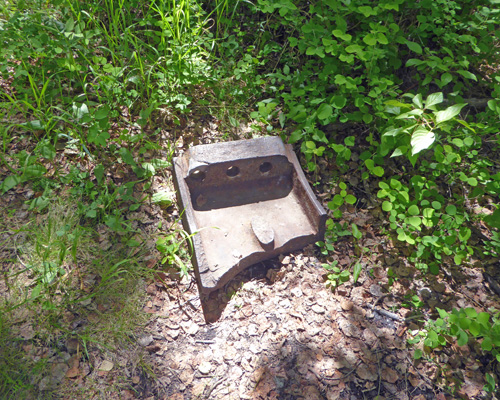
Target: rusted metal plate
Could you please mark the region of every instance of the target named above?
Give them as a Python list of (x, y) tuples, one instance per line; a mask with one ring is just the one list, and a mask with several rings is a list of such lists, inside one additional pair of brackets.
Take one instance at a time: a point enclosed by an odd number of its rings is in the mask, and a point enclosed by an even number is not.
[(322, 240), (325, 228), (326, 213), (315, 197), (301, 169), (296, 156), (290, 145), (284, 145), (279, 137), (268, 137), (192, 147), (181, 156), (174, 159), (174, 175), (180, 206), (183, 211), (183, 222), (186, 230), (193, 235), (195, 271), (200, 292), (206, 294), (221, 287), (245, 268), (258, 262), (299, 249), (310, 243)]

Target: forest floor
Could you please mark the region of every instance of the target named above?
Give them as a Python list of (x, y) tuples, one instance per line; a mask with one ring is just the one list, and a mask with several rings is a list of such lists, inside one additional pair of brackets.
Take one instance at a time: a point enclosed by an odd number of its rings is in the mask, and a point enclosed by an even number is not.
[[(158, 204), (145, 203), (127, 217), (144, 238), (146, 251), (138, 254), (137, 262), (156, 272), (153, 278), (138, 283), (138, 312), (115, 316), (113, 305), (92, 297), (82, 307), (89, 312), (67, 310), (49, 339), (42, 340), (30, 312), (19, 315), (14, 330), (24, 358), (47, 359), (44, 378), (32, 382), (41, 398), (45, 392), (53, 398), (118, 399), (376, 399), (474, 399), (495, 397), (483, 390), (485, 371), (491, 372), (492, 360), (481, 355), (479, 344), (471, 339), (466, 347), (454, 345), (432, 349), (407, 344), (424, 326), (424, 321), (437, 314), (437, 309), (472, 307), (482, 311), (493, 307), (500, 310), (500, 299), (489, 276), (500, 282), (498, 263), (474, 263), (461, 268), (443, 266), (440, 276), (422, 275), (408, 264), (406, 246), (384, 234), (384, 215), (370, 193), (376, 192), (369, 182), (362, 186), (360, 173), (354, 169), (347, 172), (343, 178), (359, 189), (357, 205), (344, 207), (343, 221), (357, 224), (363, 237), (357, 242), (350, 236), (341, 237), (334, 245), (336, 250), (325, 256), (315, 245), (250, 267), (208, 298), (200, 299), (193, 273), (181, 279), (174, 270), (163, 269), (155, 243), (160, 232), (152, 228), (160, 225), (171, 230), (179, 229), (179, 211), (174, 205), (162, 209)], [(136, 325), (119, 344), (103, 345), (98, 341), (81, 342), (78, 332), (88, 326), (121, 319), (130, 318)], [(1, 213), (8, 216), (3, 223), (20, 227), (29, 223), (30, 215), (23, 203), (30, 194), (29, 183), (0, 197)], [(342, 269), (349, 269), (358, 261), (364, 268), (355, 284), (353, 277), (334, 291), (326, 286), (323, 264), (335, 262)], [(177, 140), (176, 154), (193, 144), (222, 140), (213, 133), (213, 125), (185, 127), (192, 132)], [(326, 204), (332, 196), (329, 171), (335, 167), (324, 161), (315, 175), (308, 176), (319, 199)], [(172, 188), (171, 170), (155, 177), (151, 188)], [(107, 250), (111, 245), (105, 230), (100, 237), (100, 248)], [(8, 281), (0, 281), (1, 296), (9, 296)], [(3, 260), (17, 258), (5, 246)], [(422, 359), (414, 360), (415, 347), (424, 350)], [(2, 261), (3, 272), (16, 270), (11, 264)], [(16, 235), (3, 231), (5, 243)], [(361, 256), (359, 249), (363, 247), (371, 250)], [(37, 214), (37, 221), (45, 219), (44, 214)], [(206, 315), (215, 322), (206, 323)]]

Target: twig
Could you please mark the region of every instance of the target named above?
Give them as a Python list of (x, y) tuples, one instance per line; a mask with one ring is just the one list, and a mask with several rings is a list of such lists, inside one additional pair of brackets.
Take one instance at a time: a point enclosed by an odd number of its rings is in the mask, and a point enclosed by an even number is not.
[(215, 344), (215, 341), (211, 340), (196, 340), (195, 343), (200, 344)]
[(398, 315), (394, 313), (387, 311), (383, 309), (379, 309), (374, 306), (375, 305), (367, 304), (367, 306), (371, 309), (384, 316), (397, 321), (402, 322), (405, 320)]
[(211, 398), (210, 397), (210, 396), (213, 390), (221, 383), (227, 379), (226, 377), (223, 377), (221, 378), (212, 384), (208, 388), (208, 390), (206, 390), (206, 394), (204, 394), (205, 399)]

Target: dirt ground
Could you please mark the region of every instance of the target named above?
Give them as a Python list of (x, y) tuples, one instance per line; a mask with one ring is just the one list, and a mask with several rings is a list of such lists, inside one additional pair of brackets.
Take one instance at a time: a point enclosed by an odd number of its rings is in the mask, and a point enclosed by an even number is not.
[[(144, 282), (143, 289), (147, 296), (143, 309), (150, 318), (139, 333), (131, 334), (129, 343), (120, 349), (88, 347), (89, 357), (81, 357), (78, 340), (70, 339), (59, 345), (59, 350), (44, 348), (49, 360), (50, 376), (60, 382), (55, 391), (62, 398), (79, 398), (140, 400), (241, 399), (455, 399), (492, 399), (497, 395), (483, 391), (486, 371), (500, 377), (497, 363), (489, 356), (484, 356), (478, 342), (471, 339), (466, 346), (451, 345), (432, 349), (407, 344), (424, 326), (425, 321), (437, 315), (437, 307), (449, 311), (453, 308), (473, 307), (480, 311), (500, 308), (499, 295), (495, 290), (495, 282), (500, 282), (498, 259), (485, 263), (475, 260), (467, 267), (453, 268), (443, 265), (441, 275), (422, 275), (407, 263), (408, 247), (384, 234), (384, 214), (370, 196), (376, 189), (360, 185), (359, 171), (349, 171), (352, 187), (359, 187), (358, 204), (345, 208), (342, 222), (355, 223), (363, 234), (356, 246), (352, 236), (341, 237), (334, 245), (336, 250), (325, 256), (316, 245), (250, 267), (221, 289), (200, 299), (193, 272), (181, 280), (162, 268), (152, 238), (151, 253), (141, 261), (147, 266), (158, 270), (156, 281)], [(144, 204), (133, 214), (134, 228), (150, 236), (160, 221), (166, 228), (179, 219), (175, 205), (163, 210), (158, 205)], [(351, 269), (354, 262), (361, 262), (362, 270), (357, 283), (351, 279), (333, 291), (325, 285), (326, 270), (322, 266), (336, 261), (341, 269)], [(95, 305), (97, 311), (84, 316), (68, 315), (63, 323), (75, 331), (104, 310)], [(31, 344), (33, 337), (28, 325), (20, 330), (26, 354), (39, 357)], [(152, 190), (171, 188), (171, 175), (168, 171), (164, 177), (154, 177)], [(312, 187), (325, 206), (332, 194), (326, 183)], [(26, 196), (23, 188), (3, 199), (6, 210), (16, 202), (16, 196)], [(38, 382), (39, 391), (55, 388), (47, 382)], [(424, 351), (424, 358), (414, 360), (415, 347)], [(189, 146), (188, 135), (177, 146)], [(368, 253), (359, 254), (361, 247), (371, 249)], [(321, 170), (328, 171), (331, 166), (323, 165)], [(309, 176), (312, 184), (319, 176)]]

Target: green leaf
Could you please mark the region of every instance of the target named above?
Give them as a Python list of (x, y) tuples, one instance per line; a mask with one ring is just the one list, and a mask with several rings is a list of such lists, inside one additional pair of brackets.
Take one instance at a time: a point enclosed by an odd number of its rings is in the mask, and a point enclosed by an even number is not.
[(470, 326), (469, 328), (469, 332), (475, 337), (479, 336), (480, 332), (481, 332), (481, 328), (480, 324), (476, 321), (472, 321)]
[(350, 194), (348, 194), (345, 198), (345, 202), (352, 205), (356, 203), (356, 197)]
[(384, 171), (383, 167), (379, 166), (375, 167), (370, 171), (374, 174), (374, 175), (378, 177), (382, 177), (384, 175)]
[(412, 151), (412, 155), (416, 155), (423, 150), (427, 149), (434, 143), (435, 139), (435, 134), (431, 131), (429, 131), (423, 127), (419, 127), (415, 129), (412, 135), (411, 140)]
[(392, 136), (394, 137), (400, 134), (404, 130), (401, 128), (391, 128), (393, 129), (389, 129), (383, 133), (383, 136)]
[(28, 165), (24, 170), (22, 175), (23, 179), (28, 179), (35, 178), (39, 177), (43, 175), (47, 172), (46, 168), (41, 165), (36, 164), (32, 165)]
[(463, 346), (467, 344), (468, 342), (468, 336), (466, 332), (461, 329), (460, 328), (457, 339), (457, 343), (459, 346)]
[(65, 25), (65, 32), (69, 32), (73, 31), (75, 24), (73, 18), (69, 18)]
[(331, 105), (324, 103), (320, 105), (317, 112), (318, 112), (318, 117), (320, 120), (324, 120), (332, 116), (333, 112), (333, 109)]
[(375, 36), (371, 33), (368, 33), (368, 34), (364, 36), (363, 41), (368, 45), (372, 46), (376, 44), (377, 44), (377, 40)]
[(107, 104), (99, 108), (95, 114), (95, 118), (99, 120), (104, 119), (108, 117), (110, 110), (110, 108)]
[(409, 41), (406, 42), (406, 43), (409, 49), (414, 52), (418, 54), (422, 54), (422, 47), (417, 43)]
[(94, 174), (97, 180), (98, 184), (101, 184), (103, 180), (104, 174), (104, 168), (102, 164), (100, 164), (94, 168)]
[(415, 349), (414, 354), (414, 359), (417, 360), (422, 358), (423, 354), (422, 350), (420, 349)]
[(128, 149), (124, 147), (122, 147), (119, 151), (119, 153), (123, 161), (124, 162), (129, 165), (134, 166), (136, 166), (136, 163), (132, 155)]
[[(423, 107), (422, 95), (419, 93), (413, 97), (412, 102), (420, 109), (424, 108)], [(416, 115), (420, 115), (424, 112), (421, 110), (413, 110), (407, 114)]]
[(392, 203), (388, 201), (384, 201), (382, 204), (382, 210), (388, 212), (392, 210), (393, 208), (393, 207)]
[(354, 146), (355, 142), (355, 137), (353, 136), (349, 136), (344, 139), (344, 143), (345, 145), (350, 147)]
[(40, 152), (42, 156), (43, 157), (52, 161), (56, 154), (55, 148), (49, 143), (45, 143), (40, 149)]
[(353, 268), (353, 279), (355, 284), (358, 281), (360, 274), (362, 270), (362, 266), (361, 263), (356, 263)]
[(388, 44), (388, 40), (385, 34), (381, 33), (382, 32), (377, 32), (376, 37), (378, 42), (383, 45)]
[(470, 318), (476, 318), (478, 314), (476, 310), (473, 308), (471, 307), (469, 307), (464, 309), (465, 314)]
[(395, 157), (400, 156), (406, 153), (407, 151), (407, 147), (405, 146), (401, 146), (397, 148), (396, 148), (390, 157)]
[(360, 240), (362, 238), (362, 234), (359, 229), (355, 223), (352, 223), (352, 233), (354, 237), (358, 240)]
[(478, 314), (477, 321), (482, 325), (487, 328), (489, 327), (489, 324), (490, 314), (486, 312), (482, 312)]
[(490, 337), (485, 337), (482, 342), (481, 344), (481, 348), (486, 351), (488, 352), (492, 350), (493, 346), (493, 345), (492, 341)]
[(429, 95), (425, 101), (425, 107), (428, 108), (436, 104), (439, 104), (443, 102), (443, 93), (441, 92), (436, 92), (438, 93), (433, 93)]
[(472, 80), (477, 81), (477, 77), (472, 73), (468, 71), (464, 70), (458, 70), (457, 72), (465, 78), (468, 79)]
[(16, 175), (8, 175), (0, 185), (0, 190), (1, 194), (5, 193), (9, 190), (13, 188), (17, 185), (22, 182), (22, 180), (20, 176)]
[(420, 217), (416, 216), (415, 216), (408, 218), (408, 222), (413, 226), (416, 228), (417, 228), (421, 225), (422, 221)]
[(441, 87), (443, 87), (450, 83), (453, 79), (452, 75), (448, 72), (447, 72), (441, 75)]
[(440, 210), (442, 208), (442, 204), (438, 201), (432, 201), (431, 206), (436, 210)]
[(408, 214), (412, 216), (415, 216), (419, 214), (419, 209), (417, 205), (411, 205), (408, 209)]
[(457, 209), (455, 205), (448, 205), (445, 210), (446, 214), (451, 215), (456, 215)]
[(337, 95), (333, 97), (333, 106), (338, 109), (342, 109), (346, 104), (347, 103), (347, 99), (345, 96)]
[(172, 164), (168, 161), (163, 159), (153, 159), (149, 162), (157, 169), (161, 169), (169, 167)]
[(444, 110), (435, 112), (434, 113), (436, 120), (436, 124), (439, 124), (448, 121), (452, 119), (459, 114), (461, 110), (466, 104), (456, 104), (451, 106)]
[(497, 208), (492, 214), (485, 217), (484, 216), (484, 221), (491, 227), (500, 229), (500, 208)]
[(356, 9), (366, 17), (368, 17), (372, 15), (376, 15), (377, 13), (378, 12), (371, 7), (369, 6), (361, 6)]
[(473, 177), (469, 177), (467, 180), (467, 182), (469, 185), (474, 187), (478, 185), (478, 183), (477, 179)]

